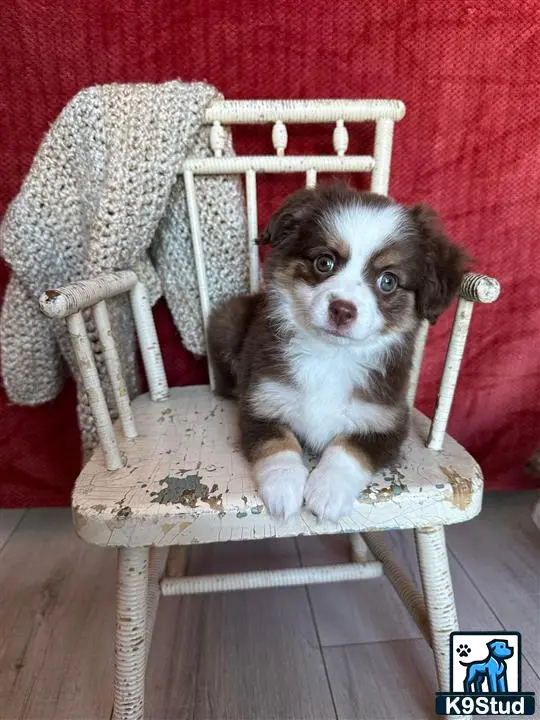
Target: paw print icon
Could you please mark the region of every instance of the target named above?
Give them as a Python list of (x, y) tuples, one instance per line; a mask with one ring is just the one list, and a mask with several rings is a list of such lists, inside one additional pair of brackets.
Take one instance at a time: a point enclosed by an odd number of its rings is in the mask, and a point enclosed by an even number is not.
[(459, 656), (460, 657), (464, 658), (468, 657), (471, 652), (471, 648), (466, 644), (460, 644), (456, 649), (456, 651)]

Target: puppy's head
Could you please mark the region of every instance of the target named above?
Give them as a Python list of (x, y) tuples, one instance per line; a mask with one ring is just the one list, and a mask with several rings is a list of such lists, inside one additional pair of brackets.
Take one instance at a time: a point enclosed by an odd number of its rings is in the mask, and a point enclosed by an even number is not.
[(386, 335), (404, 334), (414, 329), (421, 318), (433, 323), (451, 302), (458, 289), (468, 257), (446, 237), (434, 212), (422, 206), (409, 209), (384, 196), (357, 192), (340, 183), (300, 191), (290, 196), (272, 218), (259, 243), (272, 245), (272, 251), (265, 265), (265, 279), (273, 305), (281, 319), (322, 336), (333, 342), (362, 342)]

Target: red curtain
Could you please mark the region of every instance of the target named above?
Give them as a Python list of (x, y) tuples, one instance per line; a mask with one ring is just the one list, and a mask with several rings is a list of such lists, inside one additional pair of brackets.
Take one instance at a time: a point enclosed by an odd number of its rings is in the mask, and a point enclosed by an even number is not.
[[(216, 85), (227, 98), (393, 97), (405, 100), (409, 111), (397, 128), (391, 191), (400, 202), (429, 201), (442, 215), (451, 234), (470, 249), (480, 269), (501, 279), (503, 294), (497, 305), (476, 309), (450, 429), (481, 462), (489, 488), (525, 488), (534, 484), (521, 470), (540, 437), (540, 378), (536, 346), (540, 325), (539, 278), (536, 266), (536, 244), (540, 217), (539, 172), (540, 6), (533, 0), (518, 3), (495, 0), (424, 0), (313, 2), (228, 0), (124, 0), (120, 3), (104, 3), (99, 0), (8, 0), (0, 5), (0, 136), (2, 140), (2, 172), (0, 176), (0, 214), (16, 193), (43, 134), (68, 100), (82, 87), (98, 83), (204, 79)], [(73, 388), (70, 384), (56, 401), (37, 408), (12, 407), (0, 390), (0, 506), (65, 505), (80, 463)], [(186, 353), (162, 303), (155, 310), (171, 385), (205, 381), (205, 364)], [(450, 317), (433, 329), (418, 403), (424, 411), (431, 411)], [(271, 181), (262, 188), (262, 221), (293, 184)], [(271, 150), (268, 128), (240, 136), (238, 148)], [(309, 140), (314, 149), (331, 151), (331, 128)], [(364, 130), (351, 135), (351, 151), (365, 149), (368, 136)], [(290, 152), (308, 147), (293, 127), (290, 137)], [(0, 293), (6, 285), (9, 271), (0, 265)]]

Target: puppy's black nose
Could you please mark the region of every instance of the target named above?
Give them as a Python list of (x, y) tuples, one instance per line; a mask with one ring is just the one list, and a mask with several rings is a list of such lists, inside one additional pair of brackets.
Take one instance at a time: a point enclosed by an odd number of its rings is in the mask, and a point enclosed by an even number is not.
[(331, 320), (338, 328), (342, 328), (353, 323), (357, 316), (357, 308), (353, 303), (343, 300), (335, 300), (330, 303), (328, 312)]

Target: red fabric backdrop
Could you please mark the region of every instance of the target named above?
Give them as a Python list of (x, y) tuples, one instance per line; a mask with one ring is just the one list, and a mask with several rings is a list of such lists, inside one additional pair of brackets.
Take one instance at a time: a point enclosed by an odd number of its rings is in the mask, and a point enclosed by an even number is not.
[[(473, 320), (471, 341), (465, 360), (450, 429), (481, 461), (489, 488), (528, 487), (533, 483), (521, 470), (540, 435), (540, 378), (536, 346), (540, 326), (539, 279), (535, 264), (540, 210), (539, 156), (540, 6), (533, 0), (518, 3), (495, 0), (342, 1), (337, 3), (239, 0), (203, 2), (196, 0), (124, 0), (116, 4), (95, 0), (9, 0), (0, 6), (0, 136), (2, 140), (2, 172), (0, 176), (0, 214), (17, 191), (44, 132), (65, 104), (81, 88), (95, 83), (204, 79), (216, 85), (228, 98), (397, 97), (407, 102), (407, 116), (397, 127), (391, 191), (402, 202), (428, 201), (441, 212), (452, 235), (471, 250), (481, 269), (500, 278), (504, 293), (497, 306), (478, 308)], [(80, 462), (73, 389), (68, 385), (57, 400), (39, 408), (12, 407), (0, 391), (0, 506), (65, 505)], [(165, 307), (156, 310), (171, 383), (184, 384), (205, 380), (204, 364), (184, 352)], [(419, 402), (424, 411), (432, 408), (437, 374), (442, 361), (448, 317), (433, 332)], [(273, 183), (264, 188), (262, 221), (290, 186)], [(260, 142), (269, 150), (269, 130), (240, 138), (243, 149)], [(330, 150), (329, 133), (316, 136), (314, 143)], [(0, 265), (0, 293), (8, 279), (8, 269)], [(302, 145), (297, 133), (291, 133), (291, 151)], [(359, 150), (366, 137), (363, 131), (351, 144)]]

